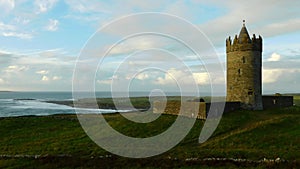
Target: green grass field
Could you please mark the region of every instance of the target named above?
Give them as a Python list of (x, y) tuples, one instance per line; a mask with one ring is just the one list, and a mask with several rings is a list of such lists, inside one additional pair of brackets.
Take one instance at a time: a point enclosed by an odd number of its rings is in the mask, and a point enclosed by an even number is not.
[[(198, 138), (204, 121), (198, 120), (186, 138), (176, 147), (161, 155), (144, 159), (132, 159), (115, 156), (97, 146), (94, 142), (89, 139), (81, 127), (75, 115), (58, 115), (42, 117), (34, 117), (0, 118), (0, 168), (200, 168), (239, 168), (243, 167), (252, 168), (297, 168), (300, 164), (300, 107), (294, 105), (294, 107), (270, 110), (258, 111), (249, 111), (243, 110), (229, 113), (224, 115), (217, 129), (209, 140), (202, 144), (198, 144)], [(105, 117), (112, 127), (126, 135), (138, 137), (147, 137), (156, 135), (166, 130), (175, 120), (177, 116), (167, 115), (163, 115), (155, 121), (147, 124), (133, 123), (118, 114), (105, 115)], [(192, 158), (202, 159), (211, 157), (220, 158), (235, 158), (252, 160), (256, 161), (265, 159), (279, 159), (289, 160), (281, 163), (238, 163), (225, 161), (223, 162), (204, 162), (200, 160), (190, 161), (185, 160)], [(295, 103), (297, 104), (300, 98), (296, 96)], [(150, 150), (152, 147), (147, 147), (144, 151)], [(24, 157), (19, 155), (30, 155)]]

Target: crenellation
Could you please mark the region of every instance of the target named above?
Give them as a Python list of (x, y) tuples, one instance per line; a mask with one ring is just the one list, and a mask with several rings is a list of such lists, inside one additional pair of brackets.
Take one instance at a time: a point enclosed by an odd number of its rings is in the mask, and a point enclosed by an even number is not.
[(246, 41), (239, 42), (237, 35), (235, 37), (233, 43), (232, 43), (231, 38), (230, 36), (227, 40), (226, 38), (226, 52), (241, 51), (250, 51), (248, 50), (257, 51), (261, 51), (262, 53), (262, 39), (260, 35), (257, 39), (254, 33), (252, 40), (245, 42)]
[(234, 40), (233, 45), (238, 44), (238, 36), (236, 34)]

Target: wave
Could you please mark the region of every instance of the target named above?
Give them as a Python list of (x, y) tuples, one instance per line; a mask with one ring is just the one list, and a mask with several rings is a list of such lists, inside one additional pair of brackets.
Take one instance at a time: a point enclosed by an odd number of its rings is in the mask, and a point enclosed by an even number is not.
[(11, 102), (15, 99), (0, 99), (0, 102)]
[(41, 99), (0, 99), (0, 107), (1, 111), (0, 113), (0, 117), (8, 117), (29, 116), (45, 116), (57, 114), (107, 114), (121, 112), (119, 113), (126, 112), (130, 112), (130, 110), (122, 110), (106, 109), (102, 109), (80, 108), (76, 108), (58, 104), (45, 102)]
[(68, 106), (62, 105), (58, 105), (56, 104), (43, 102), (39, 100), (13, 100), (17, 102), (18, 103), (10, 107), (16, 109), (39, 109), (56, 110), (71, 110), (72, 108)]
[(97, 109), (81, 108), (74, 108), (74, 110), (75, 110), (77, 114), (86, 114), (95, 113), (100, 114), (113, 113), (117, 113), (117, 112), (121, 113), (132, 112), (132, 110), (123, 110), (107, 109)]

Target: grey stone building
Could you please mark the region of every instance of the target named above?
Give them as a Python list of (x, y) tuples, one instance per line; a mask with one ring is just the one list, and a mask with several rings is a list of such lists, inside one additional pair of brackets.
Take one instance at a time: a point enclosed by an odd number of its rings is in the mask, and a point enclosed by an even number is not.
[(227, 65), (227, 102), (241, 102), (241, 107), (245, 109), (261, 110), (263, 109), (262, 96), (262, 50), (263, 48), (262, 43), (263, 41), (261, 35), (257, 38), (254, 33), (251, 39), (245, 25), (245, 20), (242, 27), (238, 37), (236, 34), (233, 40), (229, 37), (226, 41)]

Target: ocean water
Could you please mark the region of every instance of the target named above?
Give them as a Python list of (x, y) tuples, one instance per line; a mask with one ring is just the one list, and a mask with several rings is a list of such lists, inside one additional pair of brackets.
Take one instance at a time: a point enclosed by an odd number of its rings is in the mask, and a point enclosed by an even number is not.
[[(68, 106), (49, 103), (44, 102), (47, 101), (56, 101), (73, 100), (72, 93), (70, 92), (0, 92), (0, 117), (5, 117), (28, 116), (44, 116), (58, 114), (77, 114), (74, 108)], [(103, 109), (80, 109), (87, 113), (115, 113), (117, 110)], [(108, 98), (112, 95), (108, 92), (97, 92), (96, 95), (99, 98)], [(132, 95), (135, 96), (146, 96), (150, 93), (137, 92)], [(84, 97), (84, 92), (83, 95)]]
[[(58, 114), (77, 114), (74, 108), (68, 106), (55, 104), (51, 103), (47, 103), (44, 101), (56, 101), (73, 100), (72, 92), (0, 92), (0, 117), (6, 117), (29, 116), (44, 116)], [(80, 112), (91, 113), (115, 113), (117, 110), (105, 109), (86, 109), (82, 108)], [(129, 92), (130, 97), (138, 97), (149, 96), (150, 92)], [(110, 98), (112, 97), (110, 92), (96, 92), (95, 94), (97, 98)], [(165, 95), (172, 96), (180, 96), (180, 94), (175, 92), (170, 92)], [(82, 99), (89, 95), (83, 92), (82, 95)], [(118, 96), (126, 96), (126, 93), (119, 93)], [(118, 112), (125, 112), (131, 110), (118, 110)]]

